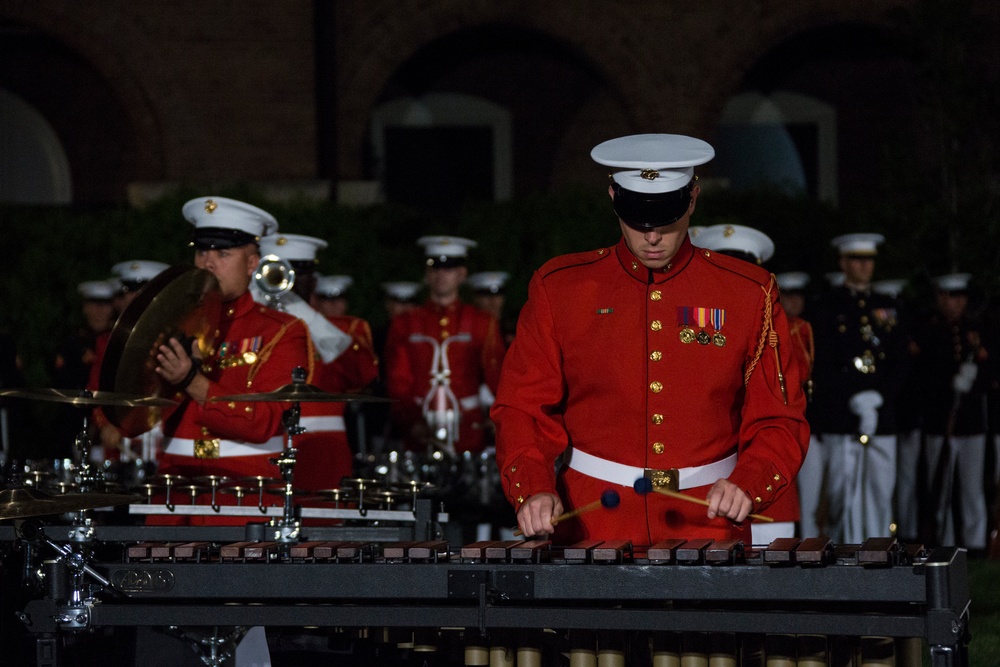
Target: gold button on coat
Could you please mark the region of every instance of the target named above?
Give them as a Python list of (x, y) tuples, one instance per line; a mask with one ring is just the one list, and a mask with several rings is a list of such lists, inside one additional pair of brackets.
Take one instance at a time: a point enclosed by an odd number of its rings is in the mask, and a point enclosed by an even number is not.
[(650, 325), (651, 330), (654, 331), (660, 331), (662, 328), (662, 324), (660, 320), (653, 320)]
[(656, 362), (662, 360), (662, 352), (657, 350), (653, 350), (655, 351), (650, 352), (649, 357), (650, 360)]
[(650, 390), (654, 393), (659, 393), (662, 391), (663, 387), (662, 383), (658, 381), (652, 381), (649, 386)]
[(651, 301), (660, 301), (662, 298), (662, 292), (659, 290), (655, 290), (650, 293), (649, 297)]
[(656, 454), (662, 454), (665, 448), (664, 443), (660, 442), (654, 442), (652, 446), (653, 452)]
[(657, 413), (653, 413), (651, 420), (653, 424), (658, 425), (662, 424), (664, 420), (664, 415)]

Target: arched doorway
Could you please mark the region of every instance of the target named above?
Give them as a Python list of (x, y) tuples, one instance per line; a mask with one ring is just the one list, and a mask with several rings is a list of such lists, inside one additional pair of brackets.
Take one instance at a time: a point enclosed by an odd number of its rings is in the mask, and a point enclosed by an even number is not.
[(72, 198), (71, 174), (68, 159), (59, 138), (53, 128), (39, 111), (18, 96), (6, 90), (0, 89), (0, 202), (16, 204), (37, 204), (58, 205), (70, 203)]

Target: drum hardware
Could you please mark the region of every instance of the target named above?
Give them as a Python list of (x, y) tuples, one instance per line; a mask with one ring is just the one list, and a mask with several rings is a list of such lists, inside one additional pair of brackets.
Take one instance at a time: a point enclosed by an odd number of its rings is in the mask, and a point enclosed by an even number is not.
[(74, 447), (79, 463), (78, 485), (81, 491), (90, 492), (102, 486), (103, 480), (101, 473), (90, 462), (89, 412), (92, 407), (102, 407), (108, 409), (115, 407), (132, 407), (130, 408), (176, 405), (172, 400), (154, 397), (106, 391), (69, 390), (45, 388), (43, 389), (10, 389), (0, 391), (0, 397), (32, 399), (66, 404), (81, 408), (82, 418), (82, 426), (75, 439)]
[(218, 626), (213, 626), (209, 628), (180, 626), (169, 626), (169, 631), (177, 637), (195, 647), (200, 656), (201, 661), (208, 667), (222, 667), (227, 664), (231, 664), (236, 652), (236, 648), (246, 633), (250, 630), (249, 626), (222, 627)]
[(340, 508), (342, 503), (356, 502), (355, 495), (353, 489), (344, 489), (337, 488), (333, 489), (323, 489), (312, 492), (314, 495), (325, 501), (332, 501), (334, 504), (334, 508)]
[(378, 480), (359, 478), (344, 478), (341, 483), (350, 487), (357, 492), (357, 509), (363, 518), (366, 514), (368, 508), (365, 507), (365, 490), (373, 487), (377, 487), (379, 483)]

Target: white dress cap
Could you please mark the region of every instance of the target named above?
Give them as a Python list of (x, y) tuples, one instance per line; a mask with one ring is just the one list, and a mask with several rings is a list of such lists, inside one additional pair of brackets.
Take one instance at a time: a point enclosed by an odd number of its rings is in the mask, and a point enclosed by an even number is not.
[[(201, 247), (232, 247), (258, 241), (263, 237), (277, 232), (278, 226), (277, 220), (269, 213), (257, 207), (240, 201), (218, 196), (208, 196), (190, 200), (183, 205), (182, 210), (184, 218), (195, 226), (195, 236), (194, 245)], [(214, 230), (221, 230), (228, 233), (218, 233)]]
[(495, 294), (502, 292), (509, 278), (509, 273), (501, 271), (490, 271), (477, 273), (470, 275), (466, 281), (472, 289), (478, 292), (483, 292)]
[(322, 275), (317, 278), (316, 286), (313, 292), (318, 296), (324, 298), (336, 298), (344, 296), (347, 291), (354, 283), (353, 277), (345, 275), (332, 275), (330, 276)]
[(938, 289), (944, 291), (964, 291), (968, 289), (969, 283), (972, 276), (968, 273), (957, 273), (939, 276), (935, 278), (934, 281)]
[(387, 296), (398, 301), (407, 302), (413, 301), (422, 287), (421, 283), (409, 281), (395, 281), (391, 282), (385, 282), (381, 285)]
[(907, 279), (885, 279), (872, 283), (872, 290), (877, 293), (888, 296), (892, 298), (897, 299), (907, 284)]
[(455, 266), (463, 264), (465, 259), (468, 255), (468, 249), (478, 246), (476, 242), (465, 238), (439, 235), (440, 236), (425, 236), (418, 239), (417, 243), (424, 246), (427, 266)]
[(155, 261), (143, 260), (132, 260), (115, 264), (112, 268), (112, 272), (124, 283), (145, 283), (158, 275), (163, 271), (169, 268), (169, 264)]
[(119, 290), (119, 286), (117, 282), (112, 280), (93, 280), (79, 283), (77, 287), (77, 291), (84, 299), (96, 301), (110, 301)]
[(873, 233), (853, 233), (839, 236), (832, 240), (831, 244), (836, 247), (841, 255), (875, 256), (877, 253), (877, 246), (885, 241), (884, 235)]
[(784, 291), (789, 291), (804, 290), (810, 281), (810, 277), (808, 273), (802, 272), (785, 272), (776, 275), (775, 278), (780, 289)]
[(721, 224), (708, 227), (698, 234), (698, 246), (715, 252), (736, 251), (745, 253), (756, 259), (758, 263), (766, 262), (774, 255), (775, 245), (768, 235), (756, 229), (742, 225), (730, 224)]
[(274, 255), (289, 261), (315, 262), (317, 258), (317, 252), (328, 247), (328, 243), (324, 240), (316, 237), (292, 234), (274, 234), (260, 238), (260, 255)]
[(839, 271), (834, 272), (825, 273), (825, 277), (829, 284), (834, 287), (838, 287), (844, 284), (846, 277), (844, 273)]
[(687, 185), (693, 178), (693, 167), (709, 162), (715, 155), (714, 149), (707, 142), (688, 136), (672, 134), (641, 134), (622, 137), (606, 141), (593, 148), (591, 152), (592, 159), (599, 164), (625, 170), (613, 174), (613, 179), (624, 188), (634, 192), (647, 193), (663, 193), (675, 191)]

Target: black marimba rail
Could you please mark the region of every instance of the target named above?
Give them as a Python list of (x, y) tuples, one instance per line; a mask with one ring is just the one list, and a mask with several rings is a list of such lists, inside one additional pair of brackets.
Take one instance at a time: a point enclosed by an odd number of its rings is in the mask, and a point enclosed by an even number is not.
[[(797, 560), (774, 552), (744, 553), (740, 544), (732, 557), (712, 564), (705, 544), (699, 545), (699, 561), (684, 563), (679, 546), (601, 561), (567, 562), (566, 554), (535, 543), (527, 560), (511, 559), (511, 542), (499, 545), (504, 558), (489, 558), (487, 549), (476, 550), (477, 558), (421, 546), (424, 562), (412, 562), (401, 547), (402, 563), (386, 548), (373, 553), (349, 547), (325, 546), (325, 559), (315, 556), (322, 548), (255, 547), (251, 542), (235, 550), (205, 549), (187, 544), (159, 550), (169, 557), (155, 558), (156, 546), (130, 546), (124, 562), (95, 562), (90, 566), (109, 583), (76, 624), (83, 627), (217, 625), (441, 628), (540, 628), (648, 631), (708, 631), (903, 637), (923, 637), (933, 650), (963, 654), (966, 640), (970, 598), (965, 550), (950, 547), (904, 557), (859, 557), (857, 551), (825, 549), (819, 558), (802, 552)], [(23, 610), (25, 625), (33, 632), (56, 632), (61, 601), (47, 597), (30, 601)]]

